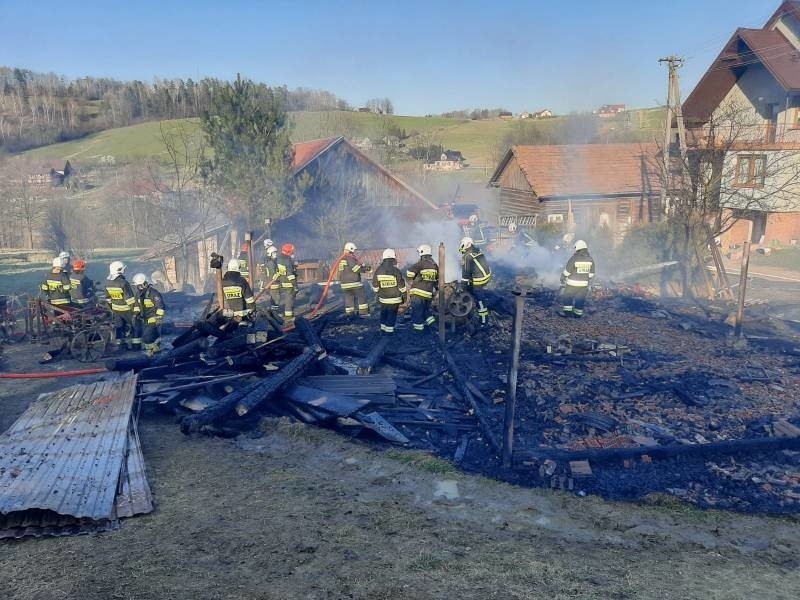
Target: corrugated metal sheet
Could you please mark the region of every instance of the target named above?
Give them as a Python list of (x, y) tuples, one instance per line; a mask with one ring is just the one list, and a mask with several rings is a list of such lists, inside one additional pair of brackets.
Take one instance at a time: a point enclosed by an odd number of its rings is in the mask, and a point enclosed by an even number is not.
[(136, 375), (127, 375), (105, 381), (73, 386), (45, 396), (34, 402), (0, 439), (0, 515), (35, 509), (66, 515), (79, 519), (106, 520), (115, 518), (115, 500), (123, 466), (129, 455), (134, 462), (131, 470), (137, 478), (137, 470), (143, 471), (136, 451), (128, 453), (128, 432), (135, 392)]

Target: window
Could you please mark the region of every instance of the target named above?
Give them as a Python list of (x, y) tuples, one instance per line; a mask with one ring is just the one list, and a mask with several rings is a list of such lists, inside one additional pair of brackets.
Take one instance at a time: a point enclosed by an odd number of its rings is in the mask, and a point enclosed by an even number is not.
[(550, 223), (563, 223), (564, 221), (564, 215), (560, 213), (555, 213), (553, 214), (548, 214), (547, 217), (547, 222)]
[(739, 155), (737, 158), (735, 178), (735, 185), (738, 187), (762, 187), (764, 184), (766, 165), (766, 156), (762, 155)]

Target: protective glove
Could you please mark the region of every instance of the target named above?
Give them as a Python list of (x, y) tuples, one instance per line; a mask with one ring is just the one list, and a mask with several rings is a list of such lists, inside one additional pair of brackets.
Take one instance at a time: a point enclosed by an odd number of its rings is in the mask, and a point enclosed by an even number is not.
[(566, 276), (563, 275), (563, 273), (560, 277), (560, 283), (561, 285), (565, 285), (566, 281)]
[(233, 313), (234, 312), (232, 309), (226, 308), (222, 311), (223, 316), (229, 318), (234, 316)]

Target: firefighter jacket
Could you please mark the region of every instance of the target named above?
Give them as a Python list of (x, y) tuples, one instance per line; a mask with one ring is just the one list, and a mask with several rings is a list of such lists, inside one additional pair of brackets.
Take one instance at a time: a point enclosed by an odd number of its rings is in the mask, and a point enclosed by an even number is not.
[(255, 300), (254, 295), (250, 286), (246, 279), (239, 272), (233, 271), (228, 271), (224, 274), (222, 283), (225, 300), (225, 306), (233, 312), (233, 316), (245, 316), (249, 314), (254, 307)]
[(60, 269), (59, 271), (51, 271), (46, 277), (45, 281), (41, 284), (40, 288), (46, 297), (49, 303), (55, 306), (64, 306), (70, 304), (70, 296), (71, 284), (69, 275)]
[(296, 265), (291, 257), (283, 255), (280, 255), (276, 260), (277, 265), (278, 281), (282, 288), (296, 288), (296, 281), (297, 277), (296, 270)]
[(272, 258), (266, 257), (261, 265), (261, 269), (266, 286), (274, 290), (279, 288), (280, 284), (278, 280), (278, 267), (276, 259)]
[(491, 277), (491, 270), (484, 254), (476, 248), (472, 247), (465, 252), (462, 257), (462, 280), (472, 286), (479, 287), (485, 286), (489, 281)]
[(157, 325), (162, 321), (165, 314), (165, 305), (161, 293), (150, 285), (145, 285), (142, 290), (137, 290), (136, 301), (136, 311), (140, 316), (144, 323), (150, 325)]
[(402, 303), (406, 295), (407, 288), (402, 274), (397, 267), (395, 259), (388, 258), (383, 260), (375, 271), (372, 281), (372, 286), (380, 304), (398, 305)]
[(79, 307), (85, 307), (94, 301), (94, 285), (92, 280), (83, 273), (76, 273), (74, 272), (70, 274), (70, 296), (72, 304)]
[(566, 285), (576, 287), (588, 287), (590, 280), (594, 277), (595, 271), (595, 267), (594, 262), (587, 249), (581, 249), (574, 253), (567, 263), (562, 274)]
[(362, 265), (358, 260), (353, 253), (348, 253), (339, 261), (338, 270), (338, 276), (341, 288), (344, 290), (361, 287), (361, 273)]
[(135, 295), (130, 285), (123, 275), (117, 275), (115, 278), (110, 280), (106, 279), (105, 284), (105, 288), (106, 300), (114, 312), (126, 312), (134, 310), (135, 300)]
[(238, 257), (239, 267), (239, 271), (244, 278), (249, 277), (249, 259), (247, 251), (241, 251)]
[(438, 286), (438, 265), (433, 261), (432, 257), (428, 255), (423, 257), (414, 265), (409, 268), (406, 274), (411, 283), (410, 295), (417, 296), (426, 299), (432, 299), (434, 292)]

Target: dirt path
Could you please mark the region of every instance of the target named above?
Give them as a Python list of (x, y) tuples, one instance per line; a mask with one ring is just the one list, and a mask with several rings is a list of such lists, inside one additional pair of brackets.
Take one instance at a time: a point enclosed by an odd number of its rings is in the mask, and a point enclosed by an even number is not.
[[(0, 589), (4, 598), (25, 600), (149, 598), (191, 599), (398, 598), (795, 598), (800, 581), (800, 526), (796, 521), (700, 511), (680, 505), (638, 506), (515, 487), (450, 471), (447, 464), (398, 451), (377, 450), (347, 440), (331, 432), (273, 420), (265, 421), (263, 436), (231, 440), (183, 437), (169, 418), (145, 414), (141, 428), (146, 460), (157, 504), (154, 514), (124, 521), (120, 530), (100, 535), (3, 543), (0, 549)], [(24, 385), (3, 386), (0, 398), (3, 426), (25, 406), (16, 397)]]

